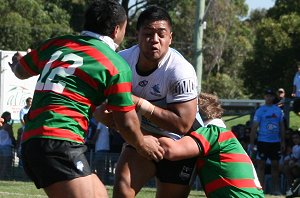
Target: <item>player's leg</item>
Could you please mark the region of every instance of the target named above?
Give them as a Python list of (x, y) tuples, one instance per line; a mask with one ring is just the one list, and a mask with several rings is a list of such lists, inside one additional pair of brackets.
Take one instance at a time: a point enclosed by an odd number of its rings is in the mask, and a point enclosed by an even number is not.
[(195, 172), (197, 158), (188, 159), (176, 161), (171, 161), (164, 159), (157, 163), (157, 172), (156, 174), (157, 178), (156, 182), (157, 188), (156, 198), (183, 198), (188, 197), (189, 194), (196, 175), (196, 170)]
[(271, 145), (269, 147), (268, 156), (271, 161), (271, 167), (272, 185), (272, 194), (276, 195), (280, 195), (281, 194), (280, 189), (280, 184), (279, 186), (280, 180), (280, 173), (279, 160), (281, 156), (281, 146), (279, 142), (277, 143), (271, 143)]
[(92, 174), (89, 164), (84, 154), (86, 150), (86, 146), (81, 144), (66, 141), (45, 139), (33, 139), (22, 144), (22, 158), (24, 170), (27, 174), (34, 182), (37, 188), (43, 188), (48, 196), (54, 198), (67, 197), (89, 197), (87, 198), (94, 197), (108, 197), (105, 187), (95, 174)]
[(266, 187), (265, 184), (264, 180), (265, 174), (265, 169), (267, 157), (266, 153), (267, 153), (268, 148), (269, 144), (265, 142), (257, 142), (257, 156), (256, 160), (257, 170), (257, 174), (259, 181), (262, 186), (263, 190), (267, 190), (264, 188)]
[(62, 182), (57, 182), (45, 188), (44, 189), (49, 198), (64, 198), (68, 197), (77, 198), (108, 198), (108, 195), (105, 187), (95, 174), (91, 174), (91, 175), (83, 177), (79, 177), (71, 180), (61, 181)]
[(156, 168), (154, 162), (151, 161), (139, 155), (134, 148), (129, 146), (125, 147), (120, 156), (119, 160), (117, 164), (115, 176), (115, 182), (113, 190), (113, 198), (132, 198), (136, 196), (136, 195), (146, 183), (148, 181), (153, 177), (154, 177)]

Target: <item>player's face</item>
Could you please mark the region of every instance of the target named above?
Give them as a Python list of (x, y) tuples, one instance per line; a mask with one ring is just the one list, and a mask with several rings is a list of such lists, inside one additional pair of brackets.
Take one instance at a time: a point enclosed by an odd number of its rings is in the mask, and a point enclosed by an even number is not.
[(164, 56), (167, 52), (172, 40), (172, 34), (170, 26), (168, 22), (163, 20), (158, 20), (160, 21), (155, 21), (148, 23), (141, 27), (138, 33), (138, 40), (140, 49), (143, 56), (150, 61), (157, 62), (159, 62)]

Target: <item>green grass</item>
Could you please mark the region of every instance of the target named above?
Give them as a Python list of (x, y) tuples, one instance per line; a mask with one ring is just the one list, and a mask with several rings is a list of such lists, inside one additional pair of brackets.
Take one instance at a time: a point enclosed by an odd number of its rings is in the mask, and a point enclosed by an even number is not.
[[(10, 181), (0, 181), (0, 198), (33, 198), (38, 197), (42, 198), (47, 197), (43, 190), (39, 190), (35, 188), (34, 184), (31, 182)], [(135, 197), (139, 198), (154, 198), (156, 189), (154, 188), (143, 188), (141, 192)], [(189, 198), (196, 198), (205, 197), (203, 191), (191, 191)], [(108, 194), (109, 192), (109, 197), (112, 197), (112, 186), (107, 186)], [(265, 197), (268, 198), (275, 197), (275, 196), (266, 195)], [(277, 198), (281, 198), (285, 196), (276, 196)]]
[[(224, 120), (226, 125), (228, 129), (231, 129), (231, 127), (240, 124), (246, 124), (246, 122), (250, 120), (250, 115), (245, 115), (240, 117), (238, 116), (224, 116), (223, 119)], [(290, 112), (290, 128), (294, 129), (292, 130), (297, 130), (300, 126), (300, 117), (295, 114), (294, 112)], [(230, 121), (227, 121), (228, 120)]]

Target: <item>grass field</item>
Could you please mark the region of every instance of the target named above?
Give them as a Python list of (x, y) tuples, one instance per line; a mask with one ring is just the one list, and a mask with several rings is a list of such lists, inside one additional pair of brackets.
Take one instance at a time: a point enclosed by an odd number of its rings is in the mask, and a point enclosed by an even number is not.
[[(47, 197), (44, 192), (43, 190), (39, 190), (35, 188), (34, 184), (31, 182), (8, 181), (7, 181), (0, 181), (0, 198), (42, 198)], [(155, 188), (143, 188), (141, 192), (138, 194), (136, 198), (154, 198), (155, 196)], [(205, 197), (203, 191), (192, 191), (189, 196), (189, 198), (198, 198)], [(109, 197), (112, 197), (112, 186), (107, 186), (108, 191), (109, 193)], [(266, 198), (276, 197), (278, 198), (282, 198), (285, 196), (276, 196), (266, 195)]]

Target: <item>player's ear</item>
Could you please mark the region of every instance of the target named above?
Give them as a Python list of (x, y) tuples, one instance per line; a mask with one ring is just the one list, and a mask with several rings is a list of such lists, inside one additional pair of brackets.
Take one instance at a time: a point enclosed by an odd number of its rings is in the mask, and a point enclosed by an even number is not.
[(173, 44), (172, 43), (172, 32), (170, 32), (170, 38), (169, 45)]

